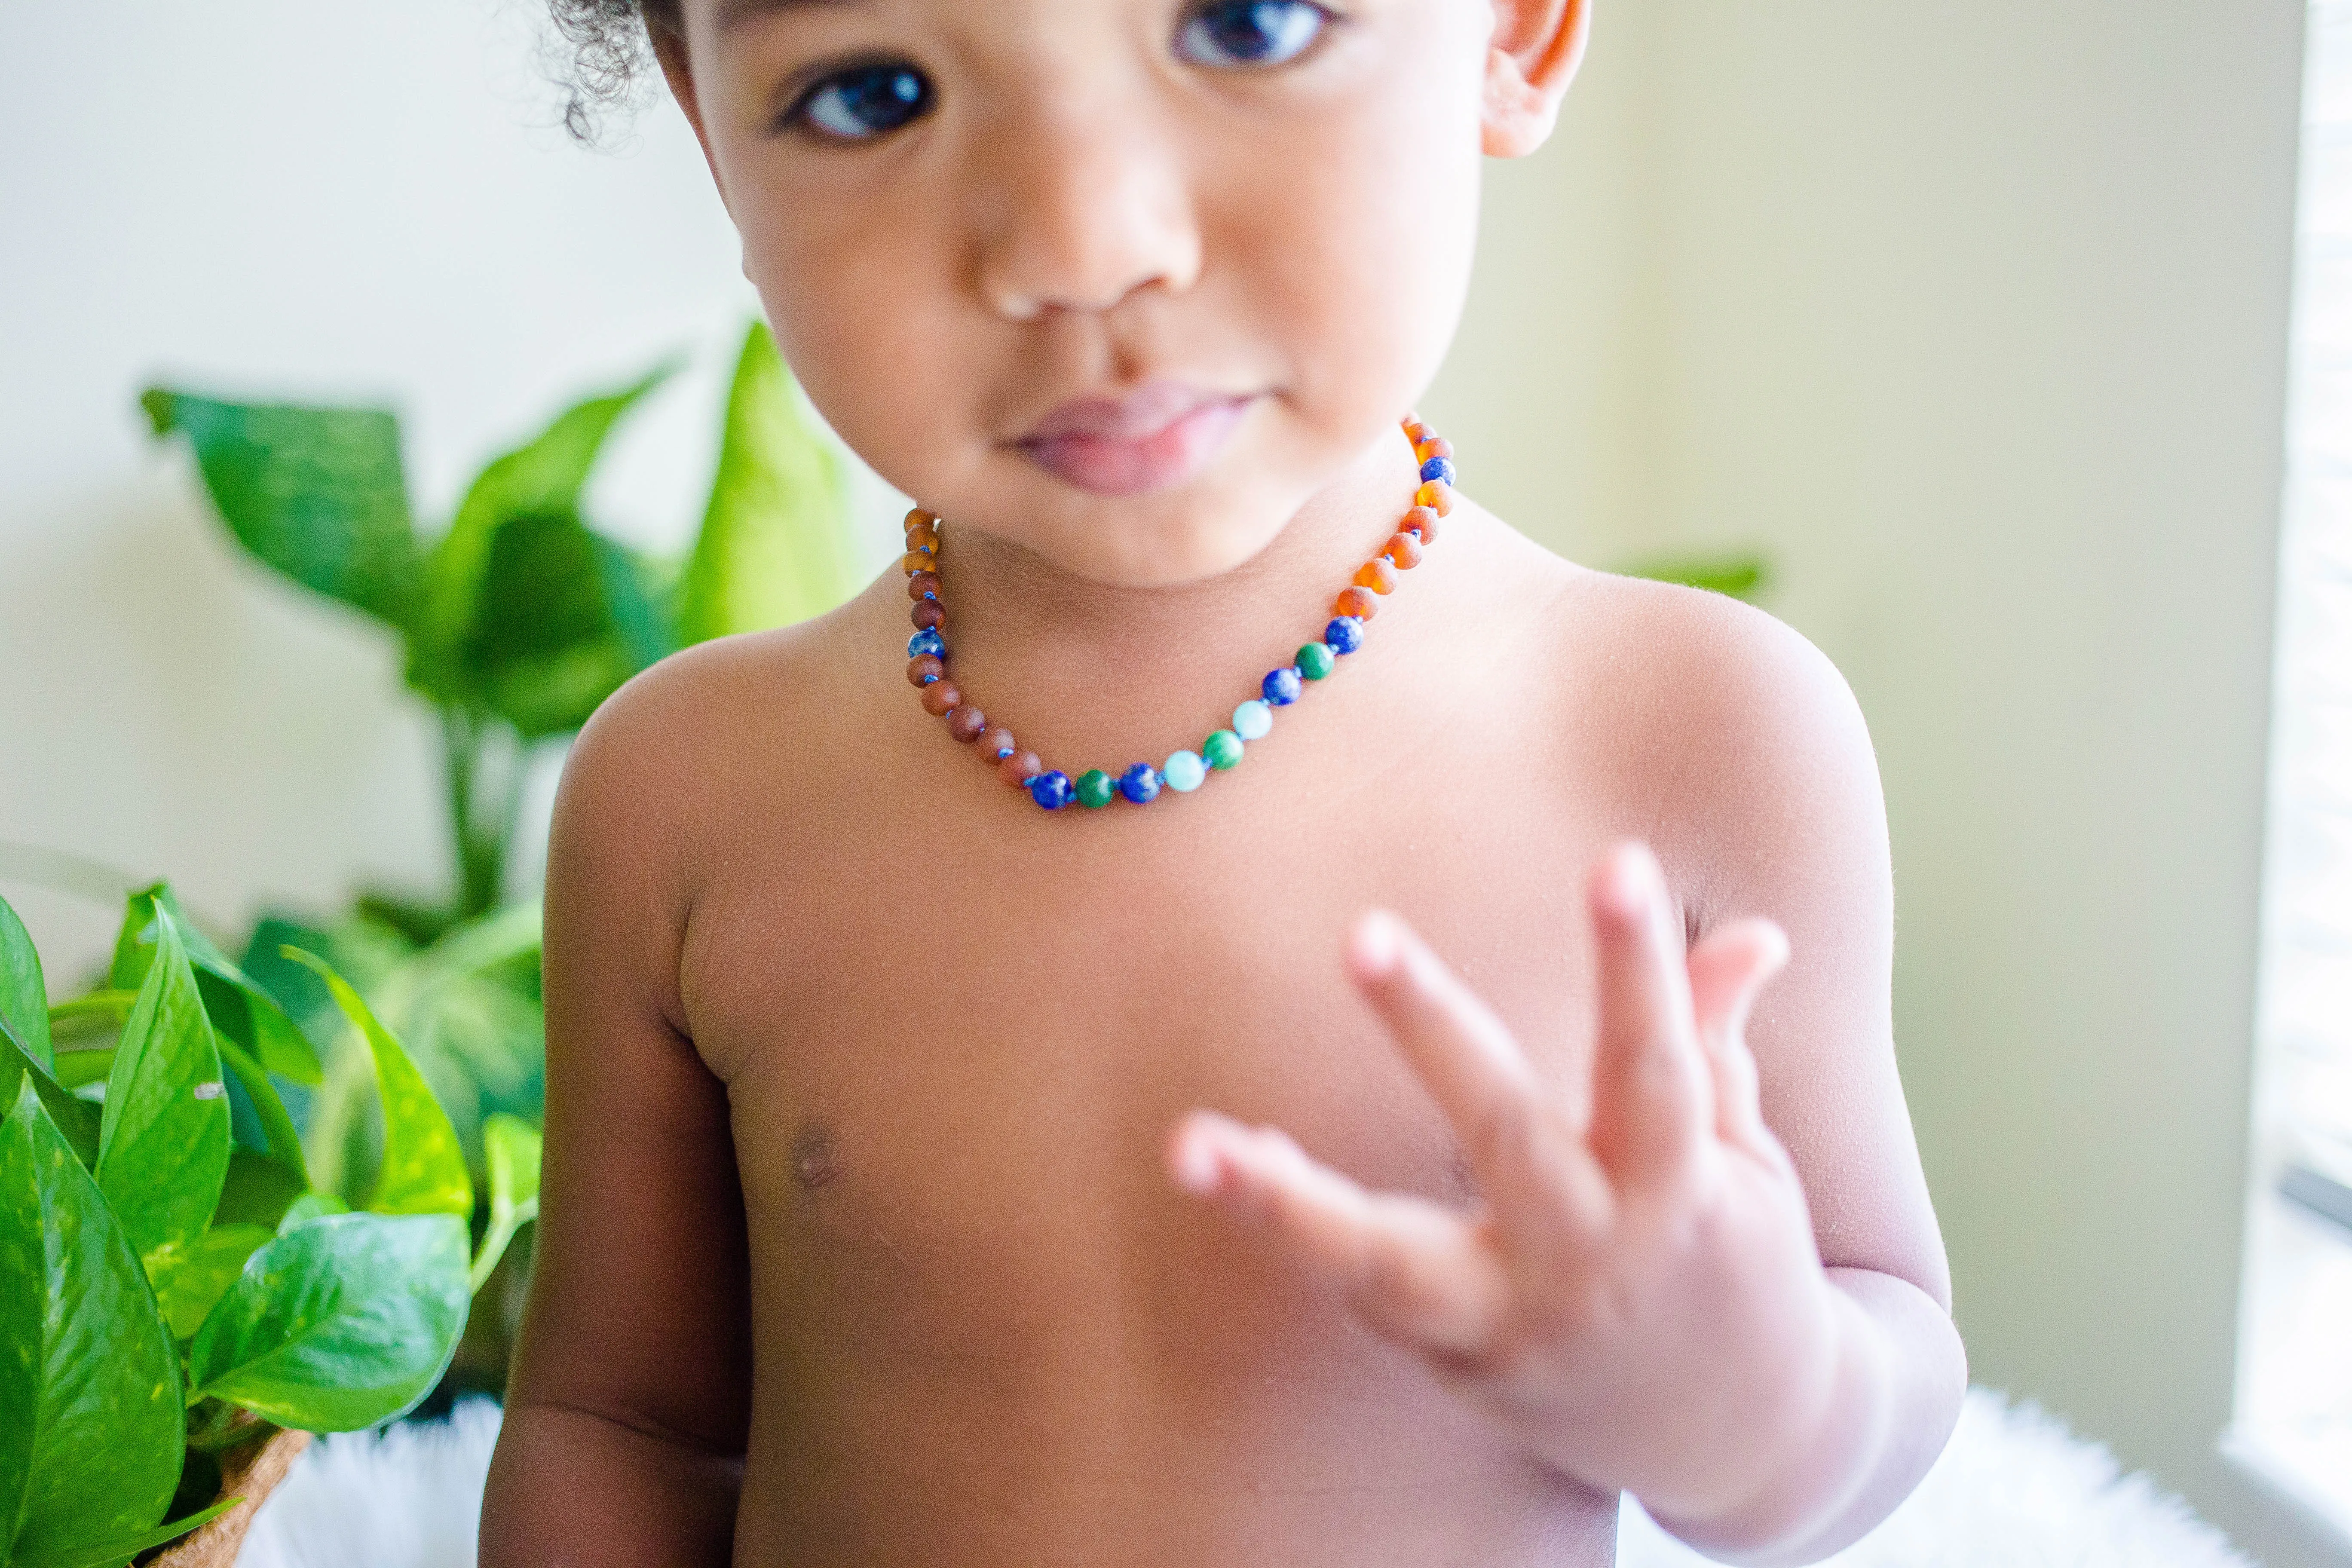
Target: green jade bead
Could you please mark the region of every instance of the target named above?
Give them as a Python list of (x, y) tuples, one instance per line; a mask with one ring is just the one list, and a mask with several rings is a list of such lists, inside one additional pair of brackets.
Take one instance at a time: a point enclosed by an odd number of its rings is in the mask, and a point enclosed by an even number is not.
[(1078, 777), (1076, 786), (1076, 798), (1086, 806), (1098, 808), (1108, 805), (1118, 795), (1117, 781), (1101, 769), (1092, 769)]
[(1218, 770), (1228, 770), (1236, 765), (1243, 756), (1244, 744), (1239, 736), (1229, 730), (1220, 730), (1208, 736), (1202, 748), (1201, 755), (1210, 767)]
[(1303, 646), (1297, 651), (1295, 662), (1301, 676), (1309, 680), (1319, 680), (1329, 675), (1336, 666), (1337, 656), (1328, 645), (1319, 641)]

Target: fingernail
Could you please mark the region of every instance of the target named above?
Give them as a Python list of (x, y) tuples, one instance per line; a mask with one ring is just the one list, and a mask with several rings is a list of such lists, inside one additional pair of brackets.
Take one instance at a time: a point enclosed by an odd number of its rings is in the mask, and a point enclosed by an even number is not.
[(1640, 852), (1630, 844), (1612, 851), (1605, 862), (1596, 890), (1598, 900), (1611, 913), (1627, 920), (1636, 919), (1644, 913), (1649, 900), (1649, 882)]
[(1218, 1185), (1218, 1160), (1196, 1130), (1188, 1127), (1180, 1136), (1172, 1153), (1171, 1167), (1172, 1178), (1181, 1190), (1196, 1195), (1209, 1195)]
[(1381, 978), (1393, 972), (1401, 960), (1402, 940), (1397, 918), (1387, 911), (1377, 910), (1369, 912), (1357, 923), (1353, 944), (1353, 957), (1359, 973), (1368, 978)]

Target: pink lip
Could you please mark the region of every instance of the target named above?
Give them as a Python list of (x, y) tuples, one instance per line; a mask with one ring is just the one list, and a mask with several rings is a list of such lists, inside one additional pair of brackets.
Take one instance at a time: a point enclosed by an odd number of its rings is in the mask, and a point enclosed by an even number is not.
[(1230, 436), (1252, 401), (1252, 397), (1213, 394), (1180, 382), (1152, 381), (1120, 397), (1076, 399), (1056, 407), (1014, 444), (1034, 460), (1065, 482), (1096, 493), (1120, 496), (1142, 494), (1180, 484), (1199, 471)]

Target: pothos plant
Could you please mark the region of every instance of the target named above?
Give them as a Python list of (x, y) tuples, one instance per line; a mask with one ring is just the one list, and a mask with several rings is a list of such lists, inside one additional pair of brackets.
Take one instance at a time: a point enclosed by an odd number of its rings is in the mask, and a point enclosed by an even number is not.
[(404, 1414), (433, 1387), (460, 1341), (470, 1298), (537, 1203), (538, 1135), (509, 1117), (487, 1127), (488, 1200), (475, 1241), (476, 1193), (455, 1131), (407, 1053), (348, 983), (316, 956), (290, 948), (286, 958), (315, 973), (371, 1058), (383, 1121), (382, 1158), (364, 1192), (342, 1194), (316, 1185), (273, 1076), (317, 1079), (310, 1045), (273, 998), (191, 926), (165, 886), (132, 895), (105, 986), (52, 1008), (37, 950), (13, 909), (0, 907), (0, 1558), (15, 1568), (94, 1568), (123, 1563), (203, 1524), (238, 1500), (220, 1497), (220, 1456), (284, 1428), (321, 1433), (365, 1428)]
[[(218, 516), (248, 553), (283, 577), (349, 607), (401, 639), (407, 685), (436, 711), (449, 831), (449, 896), (437, 900), (374, 892), (343, 916), (264, 919), (241, 952), (243, 969), (315, 1036), (341, 1016), (327, 986), (280, 952), (289, 943), (329, 957), (406, 1043), (443, 1101), (478, 1172), (487, 1158), (484, 1132), (500, 1112), (537, 1120), (542, 1066), (537, 900), (517, 898), (511, 856), (531, 758), (571, 735), (622, 681), (670, 651), (707, 637), (792, 623), (837, 605), (857, 583), (836, 456), (807, 418), (769, 331), (756, 322), (745, 332), (729, 388), (714, 478), (691, 548), (679, 558), (660, 558), (621, 543), (587, 517), (583, 492), (610, 433), (671, 374), (667, 365), (565, 409), (537, 435), (481, 469), (441, 530), (420, 530), (405, 481), (398, 419), (385, 410), (232, 402), (179, 387), (153, 386), (142, 398), (158, 437), (184, 435)], [(307, 1127), (315, 1173), (331, 1187), (370, 1163), (377, 1133), (368, 1053), (345, 1048), (292, 1076), (288, 1096)], [(502, 1332), (493, 1325), (463, 1359), (470, 1381), (495, 1387), (502, 1377)]]

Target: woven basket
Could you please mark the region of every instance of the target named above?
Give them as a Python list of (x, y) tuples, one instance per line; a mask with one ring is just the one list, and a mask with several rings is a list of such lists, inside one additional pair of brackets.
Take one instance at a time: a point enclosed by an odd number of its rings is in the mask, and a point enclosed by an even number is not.
[(267, 1438), (221, 1455), (223, 1481), (220, 1496), (238, 1496), (243, 1500), (235, 1507), (150, 1559), (149, 1568), (231, 1568), (259, 1506), (288, 1474), (294, 1462), (311, 1441), (311, 1433), (280, 1429)]

